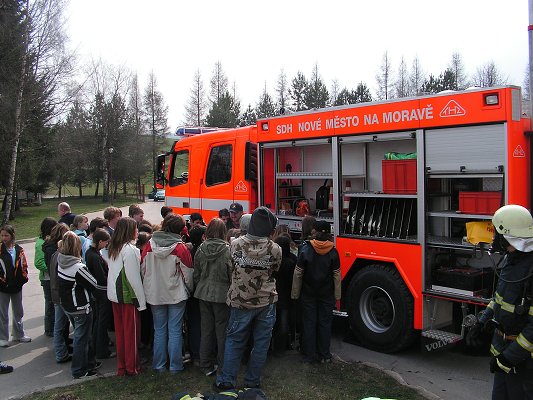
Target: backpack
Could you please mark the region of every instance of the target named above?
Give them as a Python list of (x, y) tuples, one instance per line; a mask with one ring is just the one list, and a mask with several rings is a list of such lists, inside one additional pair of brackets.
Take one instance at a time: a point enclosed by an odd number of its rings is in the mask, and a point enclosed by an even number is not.
[(328, 209), (329, 197), (330, 187), (326, 185), (328, 181), (329, 180), (325, 180), (324, 184), (320, 187), (319, 188), (316, 193), (316, 209), (319, 210), (326, 210)]

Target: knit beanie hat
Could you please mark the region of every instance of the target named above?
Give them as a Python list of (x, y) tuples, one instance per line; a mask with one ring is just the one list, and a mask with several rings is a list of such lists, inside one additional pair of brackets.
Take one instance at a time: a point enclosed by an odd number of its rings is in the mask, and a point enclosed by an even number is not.
[(251, 218), (253, 216), (250, 214), (243, 214), (239, 221), (239, 225), (241, 232), (244, 231), (248, 232), (249, 227)]
[(272, 232), (275, 228), (277, 224), (277, 217), (273, 215), (269, 209), (265, 207), (259, 207), (252, 213), (250, 224), (247, 232), (251, 235), (259, 237), (268, 237)]

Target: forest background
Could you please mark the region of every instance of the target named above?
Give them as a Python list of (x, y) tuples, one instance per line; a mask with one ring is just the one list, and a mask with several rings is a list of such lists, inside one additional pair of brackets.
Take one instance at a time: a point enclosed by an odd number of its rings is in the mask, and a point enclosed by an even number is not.
[[(143, 183), (152, 182), (155, 156), (168, 148), (168, 137), (173, 137), (168, 120), (168, 107), (153, 71), (147, 78), (145, 87), (140, 87), (137, 73), (123, 65), (112, 65), (103, 60), (82, 61), (67, 45), (69, 34), (65, 20), (66, 0), (0, 0), (0, 177), (0, 193), (3, 197), (2, 208), (2, 223), (15, 217), (22, 193), (31, 198), (53, 190), (60, 199), (64, 196), (65, 187), (75, 187), (80, 198), (90, 189), (90, 195), (107, 202), (129, 191), (139, 194)], [(353, 87), (344, 86), (336, 80), (327, 83), (322, 79), (318, 62), (311, 66), (309, 76), (300, 71), (289, 77), (281, 68), (272, 91), (265, 85), (255, 104), (240, 104), (236, 81), (229, 82), (221, 61), (215, 62), (207, 86), (198, 68), (192, 79), (181, 123), (190, 126), (211, 126), (223, 128), (251, 125), (259, 118), (317, 108), (417, 96), (448, 90), (461, 90), (472, 86), (489, 87), (512, 83), (492, 60), (478, 66), (469, 75), (460, 52), (450, 54), (449, 63), (438, 72), (427, 73), (416, 55), (412, 60), (400, 59), (395, 65), (385, 50), (380, 64), (376, 66), (375, 82), (359, 82)], [(524, 69), (523, 93), (527, 96), (529, 84), (528, 69)]]

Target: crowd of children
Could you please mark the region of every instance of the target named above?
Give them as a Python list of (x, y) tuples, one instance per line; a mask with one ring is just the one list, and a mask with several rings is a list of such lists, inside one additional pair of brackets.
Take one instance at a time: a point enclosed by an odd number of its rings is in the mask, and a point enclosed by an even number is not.
[[(300, 342), (305, 362), (331, 362), (330, 346), (332, 311), (340, 294), (340, 271), (339, 258), (332, 241), (329, 223), (306, 216), (302, 222), (301, 244), (297, 247), (287, 225), (277, 225), (277, 219), (266, 207), (260, 207), (251, 214), (244, 214), (241, 204), (234, 203), (206, 225), (199, 213), (190, 214), (189, 222), (166, 206), (161, 208), (162, 222), (156, 226), (145, 220), (143, 210), (137, 205), (130, 206), (128, 217), (123, 217), (119, 208), (110, 207), (104, 211), (104, 217), (89, 221), (86, 216), (72, 214), (67, 203), (61, 203), (58, 212), (62, 220), (70, 219), (70, 226), (51, 218), (43, 219), (36, 245), (35, 262), (45, 299), (44, 329), (46, 335), (54, 338), (55, 361), (59, 363), (71, 362), (71, 372), (74, 379), (94, 375), (101, 364), (98, 359), (117, 358), (117, 375), (136, 375), (142, 371), (139, 348), (152, 348), (152, 370), (178, 373), (184, 369), (184, 363), (191, 361), (207, 376), (217, 375), (216, 390), (234, 388), (241, 358), (247, 346), (250, 351), (247, 372), (243, 380), (247, 387), (258, 387), (268, 348), (277, 353), (290, 349)], [(15, 243), (14, 229), (8, 225), (0, 228), (0, 263), (0, 346), (8, 346), (8, 307), (11, 302), (13, 313), (12, 340), (26, 342), (32, 340), (24, 334), (22, 319), (22, 286), (27, 280), (27, 265), (23, 249)], [(12, 368), (0, 362), (0, 373), (12, 372)], [(115, 331), (115, 344), (109, 339), (109, 330)], [(73, 340), (68, 339), (71, 324)], [(254, 344), (247, 345), (249, 335)]]

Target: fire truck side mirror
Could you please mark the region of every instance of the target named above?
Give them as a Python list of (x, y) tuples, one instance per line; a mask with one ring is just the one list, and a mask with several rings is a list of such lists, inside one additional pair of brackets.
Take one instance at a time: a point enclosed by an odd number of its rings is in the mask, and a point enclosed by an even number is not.
[(252, 142), (247, 142), (245, 150), (245, 179), (248, 180), (257, 181), (258, 177), (258, 159), (257, 144)]
[(155, 173), (156, 177), (156, 183), (157, 183), (164, 186), (167, 181), (166, 177), (165, 176), (165, 161), (166, 155), (164, 154), (160, 154), (156, 159), (156, 169)]

